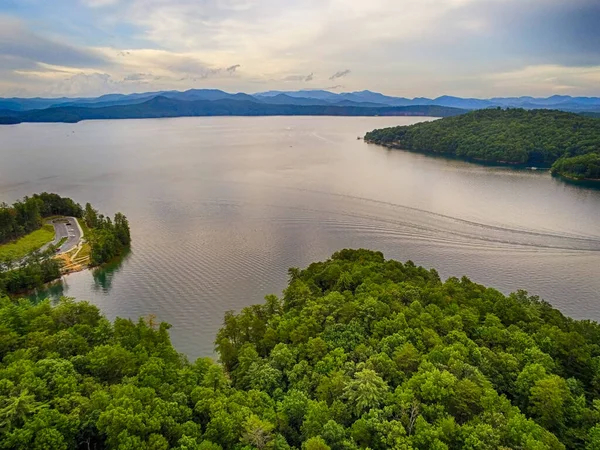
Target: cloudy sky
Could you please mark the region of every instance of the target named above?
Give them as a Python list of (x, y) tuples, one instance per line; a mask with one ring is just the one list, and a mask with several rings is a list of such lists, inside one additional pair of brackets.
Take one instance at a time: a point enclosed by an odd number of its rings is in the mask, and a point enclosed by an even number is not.
[(0, 96), (91, 96), (113, 92), (125, 93), (167, 89), (218, 88), (232, 92), (256, 92), (268, 90), (328, 89), (340, 92), (368, 89), (392, 95), (433, 97), (445, 94), (478, 97), (563, 94), (600, 96), (600, 0), (0, 0)]

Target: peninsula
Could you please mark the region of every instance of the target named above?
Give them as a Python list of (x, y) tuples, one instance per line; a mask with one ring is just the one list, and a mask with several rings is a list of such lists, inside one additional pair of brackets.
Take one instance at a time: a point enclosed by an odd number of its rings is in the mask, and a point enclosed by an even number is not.
[(84, 209), (71, 199), (45, 192), (25, 198), (10, 205), (0, 203), (0, 293), (15, 294), (32, 290), (58, 278), (63, 274), (103, 264), (120, 255), (129, 247), (131, 240), (128, 220), (123, 214), (117, 213), (113, 220), (100, 214), (88, 202)]
[(374, 130), (366, 134), (365, 141), (386, 146), (390, 148), (401, 149), (428, 154), (456, 157), (472, 161), (530, 167), (550, 168), (554, 174), (578, 180), (600, 180), (600, 120), (571, 113), (551, 110), (498, 109), (477, 110), (463, 115), (418, 124)]

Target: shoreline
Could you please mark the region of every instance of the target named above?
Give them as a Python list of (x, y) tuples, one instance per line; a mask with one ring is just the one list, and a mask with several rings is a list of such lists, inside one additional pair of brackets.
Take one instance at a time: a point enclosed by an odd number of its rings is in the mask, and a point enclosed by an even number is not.
[(397, 145), (377, 142), (363, 138), (363, 141), (368, 144), (380, 146), (392, 150), (397, 150), (422, 155), (428, 157), (460, 161), (478, 165), (478, 166), (501, 167), (510, 168), (518, 170), (538, 171), (540, 172), (551, 171), (551, 167), (541, 167), (528, 165), (527, 163), (523, 163), (504, 161), (492, 161), (479, 158), (471, 158), (458, 156), (450, 153), (426, 152), (404, 148)]

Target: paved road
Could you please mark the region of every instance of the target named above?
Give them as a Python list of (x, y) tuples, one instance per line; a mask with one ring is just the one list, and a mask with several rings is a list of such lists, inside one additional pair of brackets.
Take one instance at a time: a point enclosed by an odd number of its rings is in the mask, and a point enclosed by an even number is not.
[[(64, 238), (68, 238), (59, 249), (58, 253), (65, 253), (76, 247), (80, 242), (82, 235), (77, 219), (73, 217), (67, 217), (65, 218), (56, 219), (51, 222), (55, 230), (55, 237), (53, 243), (51, 244), (56, 245)], [(46, 245), (42, 250), (43, 250), (50, 245)]]

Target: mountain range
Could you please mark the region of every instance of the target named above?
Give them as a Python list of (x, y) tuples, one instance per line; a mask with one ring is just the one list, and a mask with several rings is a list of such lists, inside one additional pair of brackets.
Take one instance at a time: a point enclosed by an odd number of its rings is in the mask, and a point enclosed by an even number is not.
[(92, 98), (0, 98), (0, 124), (10, 124), (22, 122), (76, 122), (80, 120), (124, 118), (233, 115), (343, 115), (364, 116), (387, 115), (425, 115), (441, 117), (460, 114), (469, 110), (502, 107), (512, 107), (528, 109), (556, 109), (593, 115), (600, 113), (600, 97), (551, 96), (546, 98), (524, 97), (502, 97), (482, 99), (443, 96), (433, 99), (421, 97), (411, 99), (389, 96), (370, 91), (335, 93), (324, 90), (270, 91), (253, 94), (237, 93), (233, 94), (214, 89), (192, 89), (187, 91), (165, 91), (129, 94), (110, 94)]
[(275, 104), (227, 98), (215, 100), (181, 100), (158, 95), (150, 99), (126, 104), (111, 101), (96, 103), (92, 105), (82, 104), (74, 104), (22, 111), (4, 109), (0, 111), (0, 124), (17, 124), (23, 122), (59, 122), (74, 123), (84, 120), (113, 119), (129, 119), (202, 116), (265, 116), (288, 115), (327, 116), (421, 116), (444, 117), (462, 114), (467, 110), (433, 105), (415, 105), (399, 107), (382, 106), (376, 107), (369, 107), (334, 105), (313, 105)]

